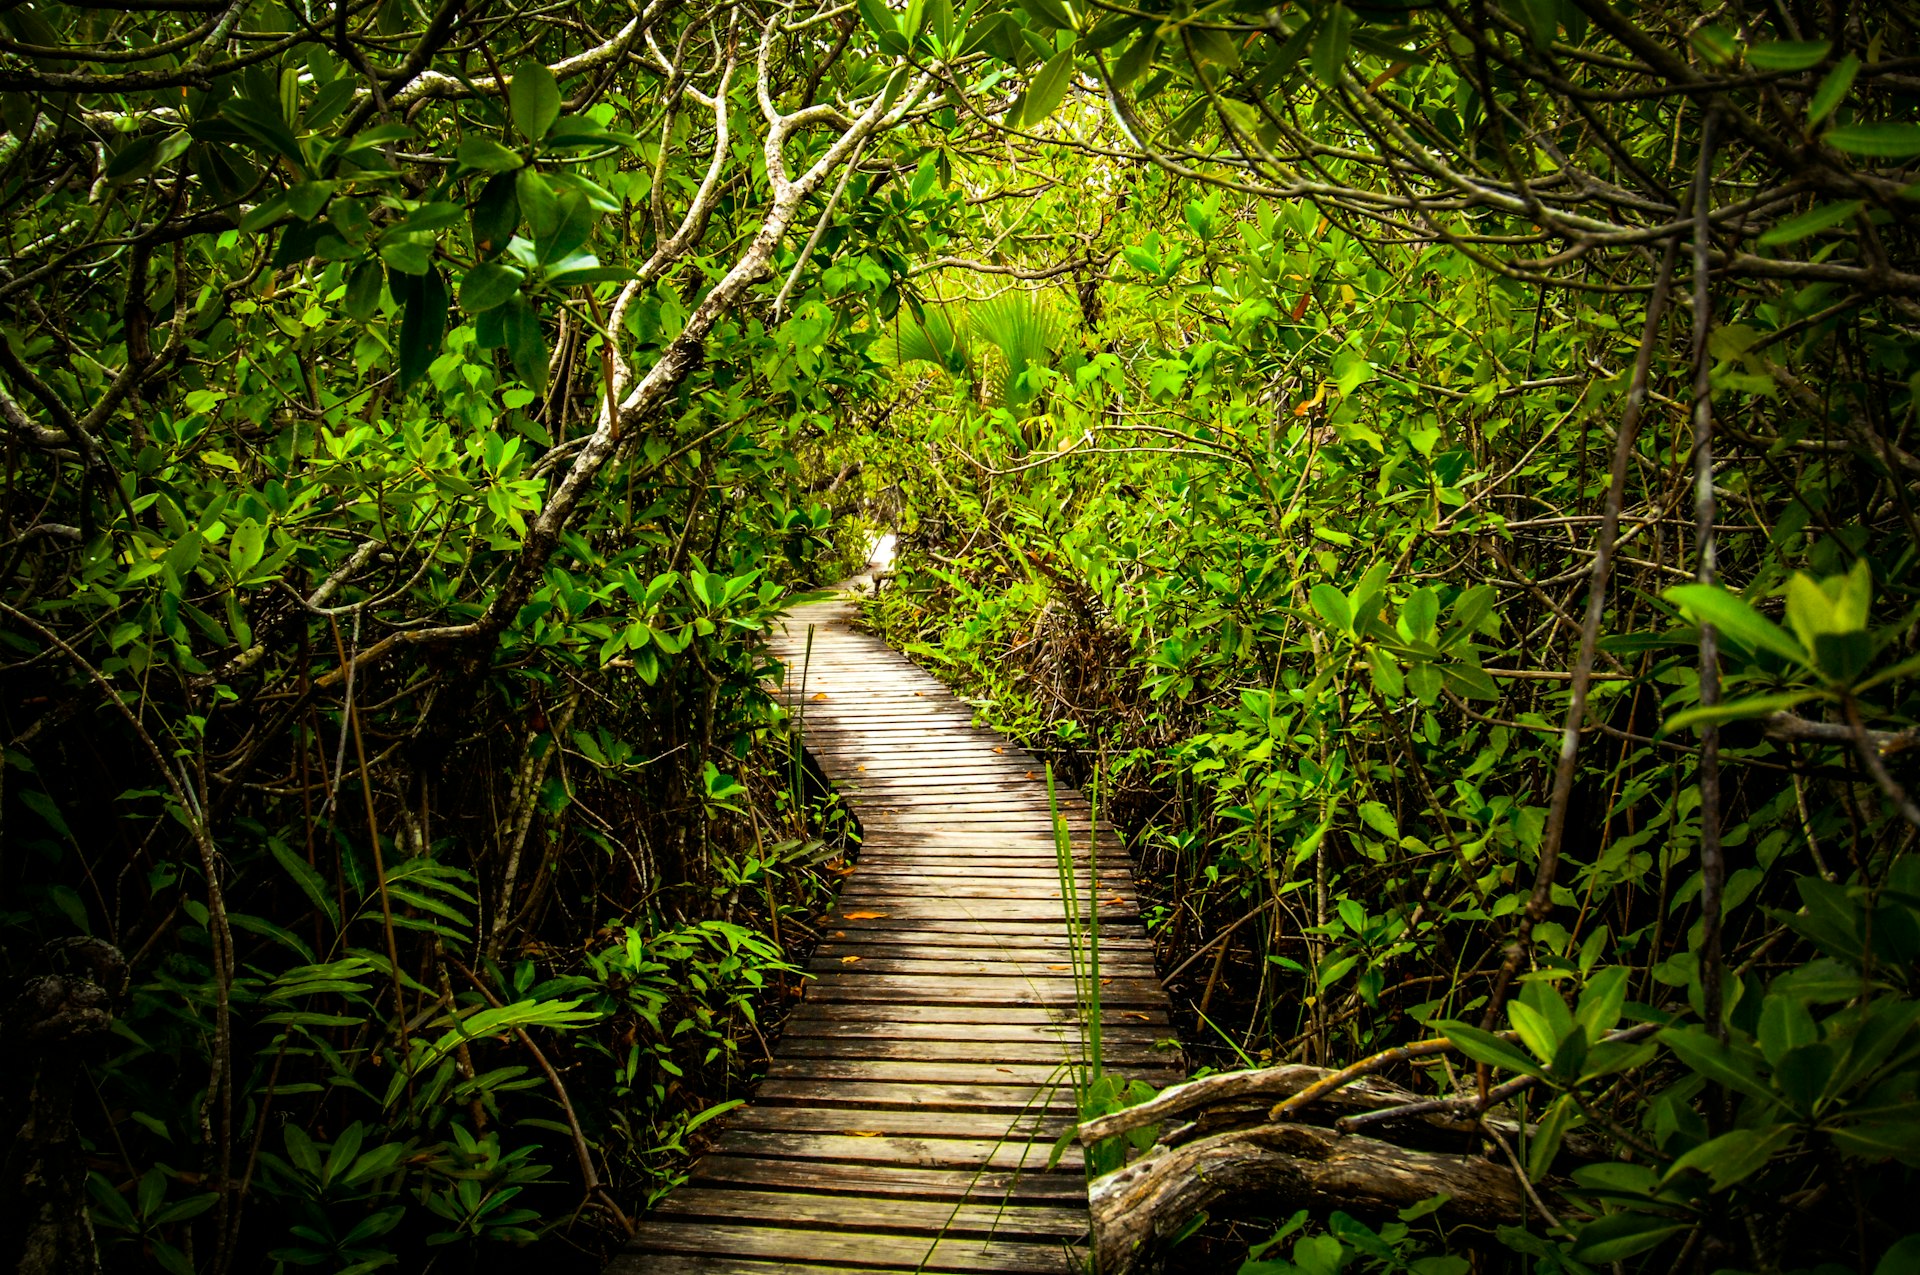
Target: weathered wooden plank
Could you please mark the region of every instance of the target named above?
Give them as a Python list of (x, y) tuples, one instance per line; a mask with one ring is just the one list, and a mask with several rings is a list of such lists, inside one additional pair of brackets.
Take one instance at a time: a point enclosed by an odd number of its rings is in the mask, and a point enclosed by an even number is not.
[(765, 1107), (756, 1105), (741, 1109), (729, 1123), (729, 1128), (777, 1133), (808, 1133), (860, 1137), (952, 1138), (1025, 1143), (1043, 1140), (1049, 1145), (1078, 1117), (1066, 1111), (1041, 1108), (1008, 1114), (917, 1109), (804, 1106)]
[[(1023, 1042), (1041, 1044), (1053, 1042), (1078, 1042), (1081, 1036), (1080, 1027), (1065, 1024), (937, 1023), (863, 1023), (846, 1021), (838, 1016), (817, 1015), (800, 1022), (789, 1021), (784, 1028), (783, 1042), (819, 1038), (844, 1038), (872, 1041)], [(1156, 1045), (1168, 1038), (1167, 1031), (1150, 1026), (1102, 1024), (1103, 1040), (1110, 1044)]]
[[(1010, 1142), (997, 1139), (861, 1136), (728, 1129), (716, 1141), (715, 1150), (723, 1154), (795, 1160), (820, 1160), (849, 1164), (899, 1165), (924, 1168), (959, 1169), (985, 1168), (1011, 1171), (1040, 1172), (1048, 1162), (1051, 1143)], [(1059, 1162), (1059, 1172), (1078, 1172), (1082, 1166), (1077, 1148), (1069, 1148)], [(845, 1068), (856, 1064), (833, 1064)]]
[(962, 1238), (928, 1240), (891, 1235), (730, 1224), (657, 1222), (642, 1220), (635, 1236), (635, 1245), (650, 1251), (712, 1256), (754, 1257), (834, 1263), (846, 1270), (914, 1270), (956, 1275), (992, 1272), (1080, 1272), (1082, 1259), (1065, 1242), (1038, 1240), (1027, 1242)]
[[(1010, 1063), (930, 1062), (885, 1060), (815, 1059), (782, 1056), (770, 1063), (768, 1075), (781, 1078), (833, 1079), (911, 1083), (1008, 1085), (1020, 1084), (1071, 1091), (1071, 1077), (1065, 1065), (1037, 1063)], [(1164, 1084), (1178, 1075), (1172, 1067), (1129, 1066), (1112, 1068), (1130, 1075), (1162, 1074)]]
[(778, 1218), (786, 1226), (864, 1231), (896, 1231), (953, 1237), (1049, 1237), (1078, 1241), (1087, 1233), (1085, 1210), (1055, 1205), (948, 1204), (935, 1201), (894, 1199), (882, 1196), (833, 1196), (797, 1191), (778, 1192), (698, 1187), (675, 1192), (655, 1213), (677, 1218), (721, 1221)]
[[(1081, 1041), (1073, 1037), (1034, 1042), (970, 1039), (963, 1040), (885, 1039), (846, 1037), (792, 1037), (782, 1040), (781, 1056), (788, 1058), (823, 1058), (857, 1060), (968, 1061), (994, 1064), (1082, 1062), (1088, 1054)], [(1168, 1061), (1168, 1054), (1145, 1043), (1110, 1041), (1103, 1036), (1101, 1055), (1107, 1066), (1158, 1066)]]
[[(966, 1023), (1045, 1024), (1073, 1026), (1084, 1018), (1078, 1006), (1006, 1006), (1001, 1010), (980, 1006), (902, 1003), (893, 1014), (873, 1006), (854, 1004), (801, 1003), (792, 1010), (788, 1022), (824, 1019), (851, 1023), (874, 1022), (931, 1023), (962, 1024)], [(1103, 1025), (1135, 1023), (1162, 1027), (1170, 1021), (1165, 1003), (1153, 1007), (1127, 1008), (1105, 1006), (1101, 1019)]]
[(783, 1189), (805, 1189), (827, 1194), (881, 1195), (905, 1199), (929, 1199), (997, 1205), (1044, 1204), (1070, 1202), (1085, 1207), (1085, 1181), (1081, 1176), (1066, 1172), (945, 1170), (903, 1166), (753, 1158), (710, 1153), (696, 1161), (689, 1171), (689, 1181), (697, 1185), (728, 1185)]
[(853, 1081), (835, 1079), (771, 1078), (762, 1081), (755, 1093), (755, 1104), (774, 1106), (826, 1106), (838, 1103), (867, 1110), (883, 1109), (990, 1113), (1005, 1117), (1030, 1112), (1046, 1112), (1071, 1117), (1078, 1112), (1074, 1094), (1061, 1088), (1042, 1093), (1027, 1085), (948, 1085), (919, 1082)]

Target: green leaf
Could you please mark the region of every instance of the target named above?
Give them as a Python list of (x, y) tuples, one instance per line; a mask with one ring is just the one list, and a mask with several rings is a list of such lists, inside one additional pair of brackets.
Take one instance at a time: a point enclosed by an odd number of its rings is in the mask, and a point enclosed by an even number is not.
[(1850, 89), (1860, 68), (1860, 62), (1856, 56), (1849, 54), (1823, 79), (1808, 107), (1808, 123), (1816, 126), (1834, 112)]
[(897, 54), (906, 51), (907, 45), (900, 32), (897, 18), (882, 0), (856, 0), (856, 6), (864, 23), (875, 36), (883, 50)]
[(537, 223), (533, 218), (533, 210), (528, 208), (530, 224), (535, 233), (534, 241), (537, 259), (544, 266), (562, 262), (582, 247), (591, 236), (599, 215), (583, 194), (573, 190), (564, 190), (552, 203), (550, 216), (543, 215)]
[(1309, 596), (1312, 605), (1329, 627), (1339, 633), (1349, 633), (1351, 628), (1352, 616), (1346, 595), (1329, 583), (1321, 582), (1312, 586)]
[(1075, 18), (1060, 0), (1020, 0), (1021, 7), (1041, 26), (1052, 29), (1076, 29)]
[(1779, 1105), (1779, 1096), (1764, 1082), (1757, 1064), (1759, 1059), (1748, 1050), (1715, 1040), (1702, 1027), (1667, 1028), (1657, 1037), (1689, 1068), (1711, 1081), (1754, 1097), (1770, 1105)]
[(1759, 70), (1789, 72), (1809, 69), (1819, 64), (1828, 54), (1832, 47), (1830, 41), (1767, 41), (1750, 46), (1746, 52), (1746, 61)]
[(1875, 1269), (1874, 1275), (1909, 1275), (1920, 1270), (1920, 1234), (1910, 1234), (1892, 1245), (1884, 1254)]
[(1354, 15), (1344, 4), (1334, 3), (1323, 10), (1317, 31), (1312, 42), (1310, 59), (1315, 75), (1323, 84), (1336, 85), (1348, 56)]
[(1766, 650), (1803, 666), (1810, 663), (1809, 653), (1787, 634), (1743, 600), (1718, 585), (1680, 585), (1665, 590), (1663, 596), (1686, 610), (1700, 622), (1712, 624), (1729, 637), (1752, 650)]
[(1697, 706), (1675, 714), (1662, 725), (1658, 734), (1665, 736), (1683, 730), (1707, 725), (1766, 716), (1774, 712), (1786, 710), (1821, 695), (1816, 691), (1778, 693), (1745, 697), (1709, 706)]
[(1498, 689), (1490, 675), (1480, 668), (1465, 662), (1441, 665), (1439, 669), (1448, 687), (1461, 697), (1496, 702), (1500, 697)]
[(410, 126), (396, 122), (373, 126), (360, 132), (347, 141), (341, 150), (343, 154), (352, 155), (358, 152), (383, 146), (412, 137), (415, 132)]
[(1862, 995), (1864, 985), (1860, 972), (1852, 966), (1827, 957), (1822, 957), (1784, 972), (1773, 981), (1769, 995), (1791, 996), (1815, 1004), (1841, 1003)]
[(385, 284), (384, 265), (376, 258), (367, 258), (357, 263), (348, 277), (342, 305), (350, 319), (362, 323), (372, 318), (378, 311)]
[(718, 1103), (706, 1108), (689, 1120), (681, 1131), (683, 1135), (718, 1117), (744, 1105), (745, 1099), (736, 1098)]
[(537, 392), (544, 393), (547, 379), (548, 352), (538, 315), (524, 297), (516, 295), (500, 307), (504, 343), (516, 373), (522, 381)]
[(1151, 67), (1159, 49), (1159, 39), (1153, 30), (1142, 32), (1111, 66), (1109, 77), (1115, 88), (1125, 89), (1141, 77)]
[(584, 255), (569, 260), (582, 264), (563, 263), (562, 267), (548, 272), (544, 279), (552, 287), (563, 287), (612, 282), (627, 282), (636, 277), (634, 270), (624, 267), (599, 265), (596, 257)]
[(1796, 1131), (1790, 1124), (1756, 1129), (1736, 1129), (1693, 1148), (1678, 1158), (1666, 1172), (1668, 1181), (1688, 1169), (1705, 1173), (1711, 1178), (1711, 1189), (1716, 1192), (1723, 1191), (1757, 1172), (1794, 1137)]
[(1850, 221), (1863, 205), (1858, 199), (1820, 206), (1780, 223), (1759, 237), (1758, 243), (1764, 246), (1778, 246), (1793, 243)]
[(430, 270), (420, 276), (400, 276), (405, 285), (400, 289), (403, 311), (398, 344), (398, 372), (400, 385), (404, 389), (416, 383), (439, 353), (446, 326), (449, 308), (448, 288), (439, 270)]
[(1556, 1053), (1559, 1041), (1545, 1017), (1529, 1006), (1517, 1001), (1508, 1005), (1509, 1019), (1522, 1041), (1542, 1063), (1550, 1062)]
[(1549, 1174), (1575, 1110), (1571, 1094), (1563, 1094), (1549, 1106), (1528, 1148), (1527, 1175), (1531, 1181), (1539, 1182)]
[(1827, 132), (1824, 140), (1835, 148), (1852, 154), (1875, 158), (1905, 159), (1920, 155), (1920, 124), (1904, 122), (1884, 122), (1880, 123), (1841, 125)]
[(1731, 32), (1718, 24), (1709, 24), (1693, 32), (1691, 43), (1704, 60), (1715, 67), (1730, 67), (1739, 59), (1740, 49)]
[(424, 276), (432, 267), (434, 250), (432, 244), (406, 239), (391, 239), (380, 244), (379, 255), (388, 267), (405, 275)]
[(1405, 690), (1405, 678), (1396, 660), (1388, 653), (1375, 646), (1369, 645), (1365, 650), (1374, 684), (1381, 693), (1391, 699), (1400, 699)]
[(522, 167), (525, 161), (519, 154), (491, 138), (478, 135), (469, 135), (461, 141), (456, 152), (459, 163), (464, 167), (491, 173), (507, 173)]
[(530, 59), (516, 67), (509, 80), (508, 93), (511, 116), (516, 128), (529, 142), (538, 142), (545, 137), (559, 115), (562, 103), (560, 92), (553, 74), (544, 64)]
[(485, 184), (471, 211), (471, 230), (475, 249), (484, 259), (496, 256), (506, 248), (520, 220), (520, 204), (517, 192), (517, 177), (511, 173), (501, 173), (490, 178)]
[(1045, 63), (1030, 84), (1026, 92), (1018, 126), (1024, 128), (1032, 128), (1047, 119), (1060, 104), (1072, 82), (1075, 60), (1071, 49), (1056, 54)]
[(1561, 0), (1518, 0), (1517, 8), (1532, 42), (1540, 50), (1547, 50), (1558, 31), (1561, 19)]
[(593, 145), (631, 145), (636, 140), (628, 135), (611, 132), (593, 120), (583, 116), (566, 116), (558, 120), (552, 127), (546, 139), (548, 147), (575, 147)]
[(463, 279), (459, 292), (460, 307), (470, 313), (482, 313), (502, 304), (518, 293), (526, 274), (517, 268), (496, 262), (482, 262), (469, 270)]
[(1667, 1239), (1690, 1229), (1692, 1223), (1678, 1222), (1667, 1215), (1635, 1212), (1620, 1212), (1606, 1215), (1578, 1229), (1571, 1255), (1580, 1262), (1595, 1266), (1609, 1264), (1654, 1248)]
[(1472, 1060), (1492, 1066), (1536, 1076), (1544, 1076), (1543, 1068), (1525, 1053), (1510, 1043), (1492, 1034), (1456, 1021), (1442, 1021), (1434, 1024), (1460, 1051)]
[(294, 136), (279, 111), (249, 100), (235, 98), (222, 103), (220, 114), (268, 151), (291, 162), (305, 172), (305, 159)]
[(1399, 628), (1403, 636), (1411, 640), (1432, 642), (1436, 636), (1438, 612), (1438, 596), (1432, 588), (1423, 586), (1411, 592), (1401, 609)]

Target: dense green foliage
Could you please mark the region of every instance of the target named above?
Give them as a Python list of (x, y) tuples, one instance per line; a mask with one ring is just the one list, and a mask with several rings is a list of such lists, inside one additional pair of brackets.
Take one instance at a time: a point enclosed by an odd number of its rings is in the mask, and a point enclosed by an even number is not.
[[(831, 877), (754, 641), (796, 591), (838, 576), (870, 527), (901, 526), (907, 555), (872, 617), (1082, 780), (1128, 823), (1199, 1055), (1222, 1067), (1290, 1058), (1337, 1063), (1441, 1031), (1459, 1052), (1402, 1079), (1478, 1106), (1498, 1086), (1536, 1123), (1512, 1158), (1559, 1212), (1454, 1245), (1558, 1270), (1897, 1266), (1920, 1133), (1920, 873), (1912, 856), (1916, 518), (1913, 24), (1901, 9), (1614, 7), (1592, 0), (1375, 7), (861, 0), (856, 6), (185, 2), (122, 10), (36, 0), (0, 10), (0, 427), (6, 437), (0, 945), (10, 980), (92, 971), (114, 1011), (64, 1035), (16, 1005), (1, 1118), (76, 1125), (101, 1253), (109, 1269), (416, 1268), (527, 1260), (518, 1244), (596, 1256), (682, 1166), (687, 1134), (740, 1094)], [(1369, 1226), (1336, 1215), (1248, 1269), (1402, 1268), (1433, 1247), (1419, 1219)]]

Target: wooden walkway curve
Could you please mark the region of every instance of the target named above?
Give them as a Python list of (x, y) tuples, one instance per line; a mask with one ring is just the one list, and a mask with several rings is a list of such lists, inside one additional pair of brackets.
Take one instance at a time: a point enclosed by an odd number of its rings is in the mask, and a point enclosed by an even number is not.
[[(845, 797), (864, 829), (858, 863), (825, 923), (804, 1001), (791, 1013), (753, 1102), (731, 1114), (688, 1180), (641, 1220), (634, 1244), (607, 1275), (821, 1275), (822, 1271), (1083, 1272), (1087, 1192), (1077, 1146), (1049, 1171), (1052, 1144), (1075, 1119), (1075, 1099), (1065, 1065), (1081, 1048), (1043, 766), (1006, 738), (972, 725), (972, 710), (903, 656), (851, 627), (852, 603), (833, 601), (796, 608), (772, 649), (789, 668), (788, 701), (798, 706), (805, 663), (804, 739), (818, 766)], [(1164, 1085), (1180, 1077), (1166, 1003), (1137, 913), (1125, 849), (1104, 821), (1093, 840), (1086, 801), (1070, 788), (1060, 792), (1085, 890), (1100, 891), (1103, 1058), (1109, 1070)]]

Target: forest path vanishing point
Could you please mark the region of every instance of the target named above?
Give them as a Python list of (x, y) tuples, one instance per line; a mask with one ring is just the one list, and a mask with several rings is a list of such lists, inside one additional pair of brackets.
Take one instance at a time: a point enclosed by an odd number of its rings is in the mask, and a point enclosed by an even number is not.
[[(641, 1222), (634, 1244), (607, 1275), (858, 1271), (1077, 1272), (1083, 1269), (1087, 1190), (1078, 1146), (1047, 1168), (1053, 1143), (1077, 1118), (1071, 1070), (1084, 1051), (1044, 766), (1003, 736), (972, 725), (972, 710), (904, 656), (851, 627), (852, 602), (837, 600), (795, 607), (772, 650), (789, 668), (785, 700), (801, 716), (808, 751), (860, 821), (864, 841), (812, 960), (805, 999), (789, 1018), (753, 1102), (731, 1114), (687, 1180)], [(1097, 887), (1103, 1064), (1110, 1072), (1163, 1085), (1181, 1076), (1164, 996), (1135, 902), (1126, 850), (1106, 822), (1094, 829), (1087, 800), (1062, 787), (1057, 807), (1071, 834), (1081, 907)]]

